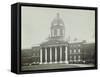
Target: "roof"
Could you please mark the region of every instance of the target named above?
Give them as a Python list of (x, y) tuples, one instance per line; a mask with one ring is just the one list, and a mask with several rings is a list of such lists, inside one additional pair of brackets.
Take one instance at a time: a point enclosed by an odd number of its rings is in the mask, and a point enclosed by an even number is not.
[(63, 44), (67, 44), (69, 43), (65, 41), (53, 40), (48, 40), (48, 41), (41, 43), (40, 46), (44, 46), (53, 45), (59, 45)]
[(58, 25), (59, 26), (63, 25), (64, 27), (64, 22), (63, 21), (60, 17), (59, 13), (58, 12), (56, 18), (54, 18), (54, 20), (52, 22), (52, 26)]

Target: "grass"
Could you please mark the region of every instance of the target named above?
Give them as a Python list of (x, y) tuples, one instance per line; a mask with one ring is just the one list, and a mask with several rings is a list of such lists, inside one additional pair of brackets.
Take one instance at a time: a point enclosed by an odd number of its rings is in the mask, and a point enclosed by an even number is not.
[(40, 65), (36, 65), (26, 66), (22, 66), (22, 70), (37, 70), (50, 69), (55, 69), (68, 68), (75, 68), (80, 67), (76, 65), (64, 64), (38, 64)]

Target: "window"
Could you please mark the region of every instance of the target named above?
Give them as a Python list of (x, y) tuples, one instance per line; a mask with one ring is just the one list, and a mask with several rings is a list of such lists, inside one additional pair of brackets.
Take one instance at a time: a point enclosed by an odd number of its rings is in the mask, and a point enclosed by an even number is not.
[(52, 30), (51, 33), (52, 36), (54, 36), (54, 30)]
[(54, 36), (57, 36), (57, 29), (55, 29), (54, 32)]
[(80, 49), (78, 49), (78, 53), (80, 53)]
[(72, 56), (70, 56), (70, 59), (72, 59)]
[(72, 47), (72, 45), (69, 46)]
[(74, 49), (74, 53), (76, 53), (76, 49)]
[(78, 61), (80, 61), (80, 56), (78, 56)]
[(72, 54), (72, 50), (70, 50), (70, 54)]
[(60, 30), (58, 28), (57, 30), (57, 36), (61, 35), (60, 34)]
[(35, 53), (35, 56), (37, 56), (37, 53)]
[(76, 63), (76, 56), (74, 56), (74, 60)]
[(72, 56), (70, 56), (70, 61), (72, 61)]
[(80, 43), (78, 46), (80, 47)]
[(33, 53), (32, 57), (35, 57), (35, 53)]
[(63, 35), (62, 30), (61, 28), (60, 33), (60, 35)]
[(64, 30), (62, 28), (60, 31), (60, 35), (63, 36), (64, 34)]

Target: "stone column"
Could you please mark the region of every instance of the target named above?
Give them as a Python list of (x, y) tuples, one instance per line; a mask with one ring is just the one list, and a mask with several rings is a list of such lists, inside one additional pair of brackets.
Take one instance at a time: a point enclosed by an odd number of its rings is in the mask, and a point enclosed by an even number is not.
[(62, 63), (62, 47), (60, 47), (60, 63)]
[(50, 63), (52, 63), (52, 48), (50, 48)]
[(55, 47), (55, 63), (57, 63), (57, 47)]
[(65, 50), (65, 63), (69, 64), (68, 63), (68, 54), (67, 56), (68, 50), (66, 45)]
[(42, 48), (40, 48), (40, 64), (42, 64)]
[(45, 48), (45, 64), (47, 64), (47, 48)]

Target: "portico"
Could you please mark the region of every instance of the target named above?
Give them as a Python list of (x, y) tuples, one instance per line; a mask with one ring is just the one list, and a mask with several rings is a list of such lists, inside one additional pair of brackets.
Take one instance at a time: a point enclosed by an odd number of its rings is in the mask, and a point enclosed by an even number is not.
[(49, 47), (41, 47), (40, 50), (40, 64), (46, 64), (59, 63), (68, 63), (68, 61), (67, 56), (68, 58), (67, 53), (67, 47), (63, 46), (51, 46)]

